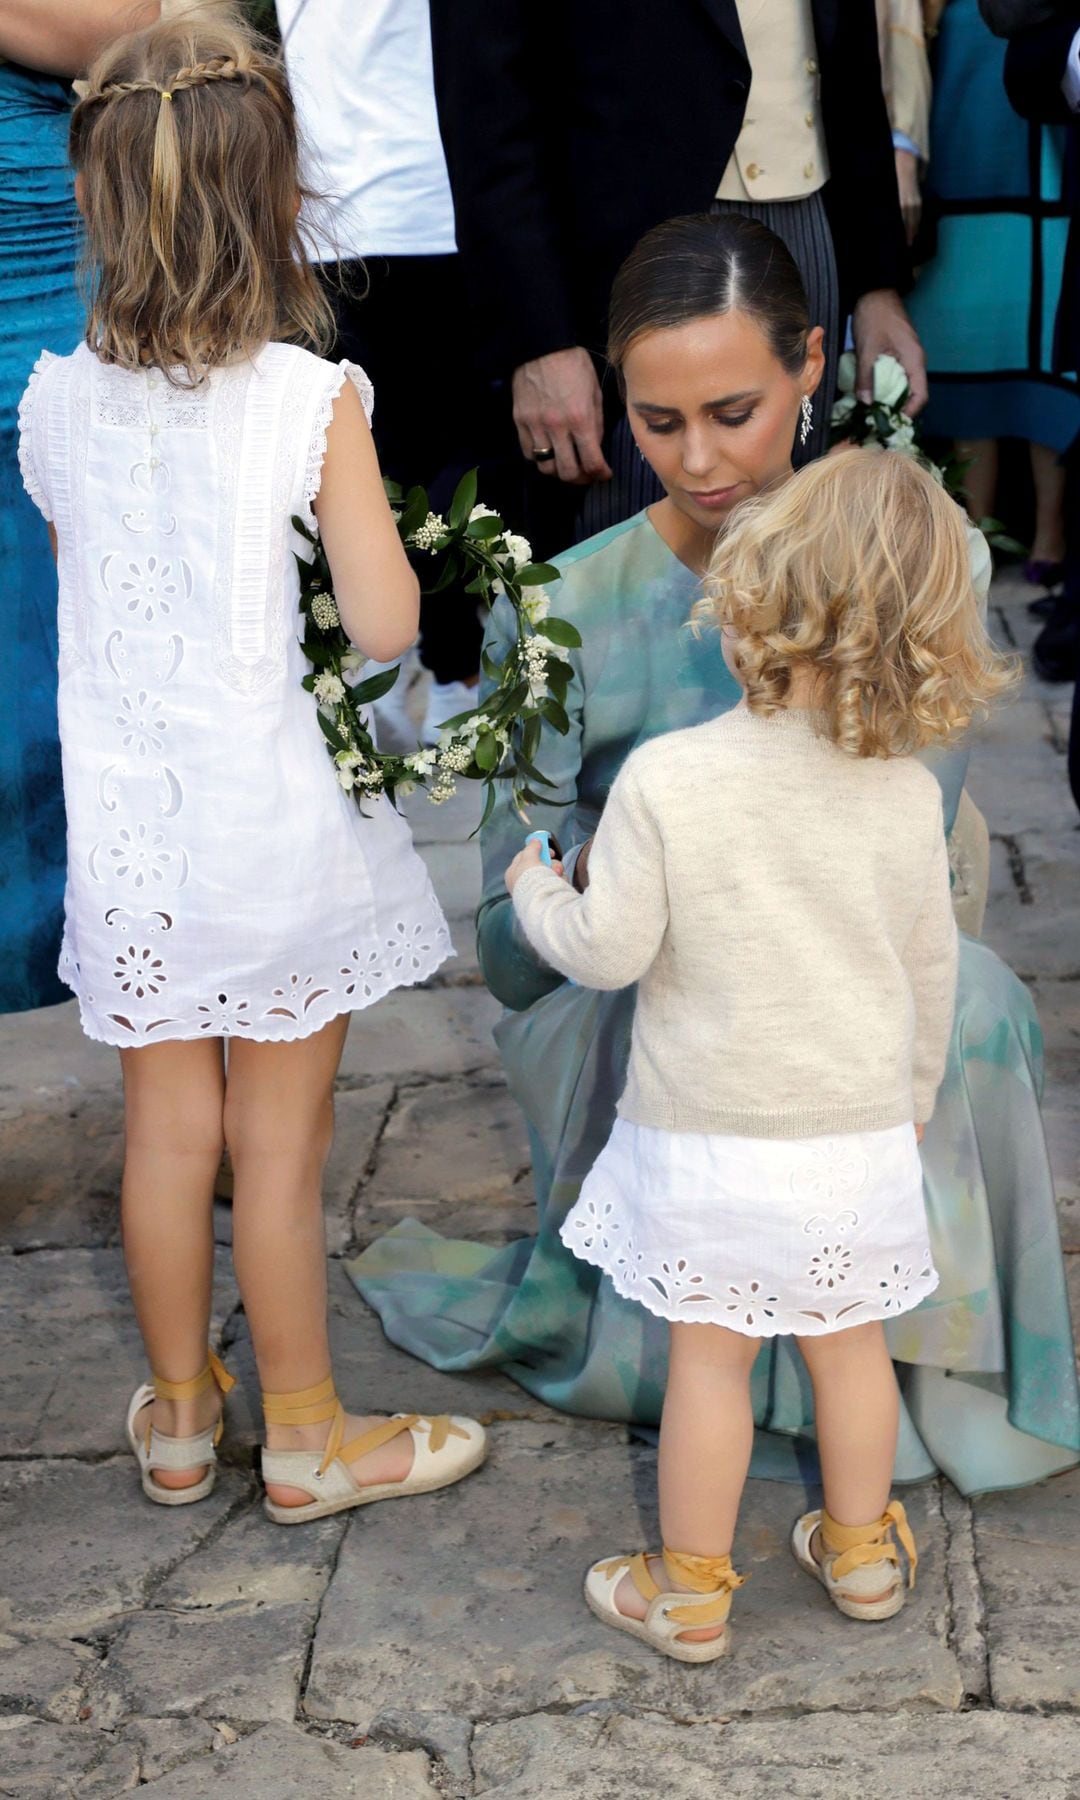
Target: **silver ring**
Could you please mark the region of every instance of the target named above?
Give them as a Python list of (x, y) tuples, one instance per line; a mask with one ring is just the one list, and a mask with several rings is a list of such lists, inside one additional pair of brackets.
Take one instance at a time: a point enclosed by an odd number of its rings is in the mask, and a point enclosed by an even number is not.
[(536, 463), (545, 463), (555, 459), (556, 451), (551, 447), (534, 447), (531, 453), (532, 460)]

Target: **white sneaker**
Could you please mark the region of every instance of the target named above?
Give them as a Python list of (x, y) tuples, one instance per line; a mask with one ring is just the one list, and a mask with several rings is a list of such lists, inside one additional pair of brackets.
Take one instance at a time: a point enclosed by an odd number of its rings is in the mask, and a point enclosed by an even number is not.
[[(409, 713), (407, 702), (412, 678), (412, 654), (408, 652), (401, 662), (400, 672), (394, 687), (379, 700), (371, 704), (370, 710), (374, 716), (376, 741), (381, 751), (401, 754), (408, 753), (415, 749), (417, 742), (417, 728)], [(361, 671), (361, 681), (395, 665), (391, 663), (383, 664), (367, 661)]]
[(462, 681), (439, 683), (433, 680), (430, 685), (421, 735), (422, 744), (430, 747), (437, 743), (441, 726), (447, 720), (475, 708), (479, 700), (479, 689), (477, 685), (470, 686)]

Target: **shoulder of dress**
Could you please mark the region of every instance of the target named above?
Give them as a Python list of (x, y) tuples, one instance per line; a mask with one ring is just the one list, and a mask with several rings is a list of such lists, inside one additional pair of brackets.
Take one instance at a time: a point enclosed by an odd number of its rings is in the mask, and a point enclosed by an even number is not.
[(553, 609), (558, 615), (575, 617), (592, 606), (602, 605), (606, 610), (613, 591), (626, 595), (640, 579), (636, 566), (642, 558), (643, 532), (652, 535), (652, 529), (642, 514), (620, 523), (550, 558), (550, 562), (559, 572), (560, 579), (553, 593)]

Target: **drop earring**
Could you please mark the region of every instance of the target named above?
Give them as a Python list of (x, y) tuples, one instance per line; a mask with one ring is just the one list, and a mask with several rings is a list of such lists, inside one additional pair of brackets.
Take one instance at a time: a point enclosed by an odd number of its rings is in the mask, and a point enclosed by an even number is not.
[(799, 443), (804, 447), (811, 433), (813, 422), (813, 412), (812, 403), (809, 396), (804, 394), (801, 401), (800, 410)]

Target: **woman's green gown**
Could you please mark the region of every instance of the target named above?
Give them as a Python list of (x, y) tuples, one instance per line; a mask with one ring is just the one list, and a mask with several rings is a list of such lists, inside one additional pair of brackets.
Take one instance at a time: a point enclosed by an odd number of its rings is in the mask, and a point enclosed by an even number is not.
[[(947, 1073), (923, 1145), (927, 1207), (940, 1286), (918, 1309), (885, 1326), (904, 1392), (897, 1480), (915, 1481), (942, 1469), (966, 1494), (1030, 1483), (1080, 1461), (1080, 1411), (1053, 1187), (1040, 1116), (1041, 1040), (1033, 1005), (1023, 985), (991, 950), (962, 937), (957, 1011)], [(483, 833), (484, 890), (477, 924), (485, 980), (507, 1009), (495, 1031), (509, 1085), (529, 1124), (540, 1235), (499, 1248), (446, 1240), (412, 1220), (404, 1221), (355, 1260), (352, 1277), (393, 1341), (443, 1370), (499, 1365), (531, 1393), (568, 1412), (653, 1425), (659, 1420), (666, 1373), (667, 1327), (563, 1247), (557, 1231), (610, 1131), (627, 1061), (635, 992), (600, 993), (571, 985), (540, 962), (518, 931), (502, 878), (524, 829), (504, 798)], [(633, 747), (660, 733), (695, 724), (736, 704), (740, 691), (723, 664), (714, 633), (697, 640), (684, 628), (699, 584), (641, 514), (562, 555), (554, 609), (578, 625), (584, 646), (573, 658), (569, 736), (547, 731), (537, 760), (567, 806), (533, 809), (531, 824), (553, 830), (567, 853), (593, 834), (614, 775)], [(758, 1431), (752, 1473), (803, 1480), (815, 1471), (812, 1400), (802, 1362), (784, 1337), (768, 1341), (755, 1366), (753, 1390)], [(935, 759), (950, 830), (964, 780), (966, 756), (955, 752)], [(494, 617), (489, 645), (498, 660), (513, 624), (505, 606)]]

